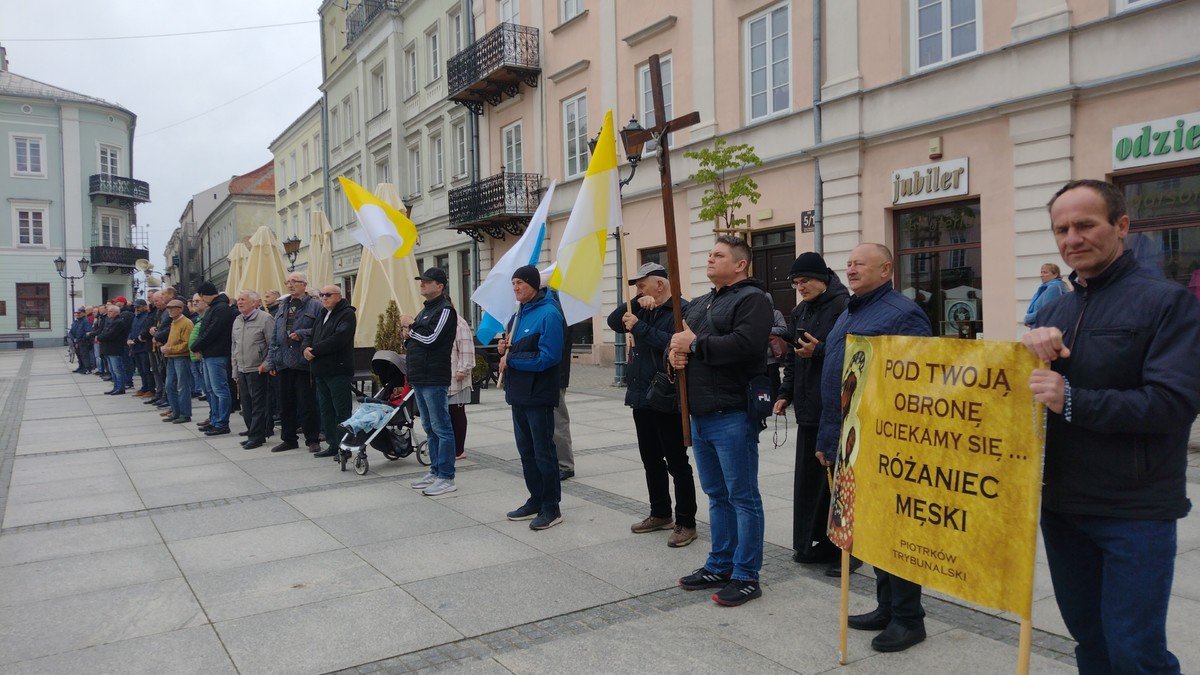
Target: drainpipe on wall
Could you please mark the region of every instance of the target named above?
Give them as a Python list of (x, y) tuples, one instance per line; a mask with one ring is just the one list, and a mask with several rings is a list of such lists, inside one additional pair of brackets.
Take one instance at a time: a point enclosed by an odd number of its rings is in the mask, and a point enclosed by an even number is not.
[[(821, 145), (822, 139), (821, 96), (822, 54), (822, 21), (821, 0), (813, 0), (813, 70), (812, 74), (813, 94), (813, 117), (814, 145)], [(823, 184), (820, 169), (820, 158), (814, 155), (814, 251), (823, 257)]]
[[(471, 157), (469, 163), (469, 179), (472, 184), (479, 180), (480, 165), (479, 160), (479, 123), (478, 116), (468, 110), (468, 120), (471, 137)], [(473, 288), (478, 288), (481, 282), (480, 277), (481, 258), (479, 241), (472, 236), (471, 260)], [(475, 40), (475, 18), (473, 14), (473, 0), (464, 0), (464, 6), (463, 13), (466, 18), (464, 22), (467, 33), (466, 40), (468, 45), (473, 45)], [(481, 311), (479, 306), (472, 302), (472, 324), (477, 327), (481, 320)]]
[[(54, 102), (57, 110), (58, 126), (60, 189), (60, 210), (62, 221), (62, 258), (70, 263), (67, 246), (68, 231), (65, 195), (66, 190), (65, 159), (65, 136), (63, 126), (63, 108), (61, 102), (56, 98)], [(67, 320), (66, 324), (69, 329), (73, 319), (74, 299), (70, 295), (67, 279), (62, 279), (62, 291), (67, 300), (65, 304)], [(70, 274), (69, 268), (64, 268), (66, 272)], [(66, 336), (64, 331), (64, 345), (66, 342)]]
[[(330, 246), (330, 255), (333, 255), (333, 223), (329, 219), (331, 198), (329, 167), (328, 91), (322, 88), (322, 92), (320, 116), (322, 157), (323, 211), (331, 229)], [(321, 25), (320, 37), (322, 85), (327, 81), (328, 75), (327, 69), (328, 65), (325, 60), (326, 38), (324, 27), (324, 18), (318, 10), (319, 21)]]

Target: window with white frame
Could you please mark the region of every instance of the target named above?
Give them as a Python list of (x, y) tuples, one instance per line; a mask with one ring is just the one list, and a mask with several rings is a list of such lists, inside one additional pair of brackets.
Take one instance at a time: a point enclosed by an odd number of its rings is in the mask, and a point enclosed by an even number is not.
[(119, 166), (120, 149), (114, 146), (105, 144), (99, 145), (99, 173), (103, 175), (112, 176), (120, 176)]
[(439, 26), (435, 23), (433, 27), (426, 33), (426, 42), (429, 62), (428, 69), (429, 76), (428, 81), (433, 82), (440, 78), (441, 72), (440, 49)]
[(335, 148), (340, 145), (340, 126), (338, 109), (334, 105), (330, 110), (330, 123), (329, 127), (330, 133), (330, 145)]
[(464, 123), (458, 123), (452, 126), (452, 135), (454, 146), (455, 177), (462, 177), (467, 175), (467, 154), (466, 129)]
[(341, 213), (341, 209), (340, 205), (344, 202), (340, 186), (334, 182), (332, 189), (332, 201), (331, 199), (332, 210), (328, 213), (333, 227), (338, 228), (342, 227)]
[(386, 110), (388, 106), (387, 89), (386, 64), (382, 64), (372, 72), (372, 112), (376, 115)]
[(584, 0), (560, 0), (560, 23), (564, 23), (578, 15), (583, 11)]
[(354, 130), (353, 109), (350, 97), (347, 97), (342, 104), (343, 128), (343, 137), (345, 141), (352, 141)]
[(416, 95), (418, 88), (418, 79), (417, 62), (415, 48), (410, 46), (404, 53), (406, 77), (406, 95), (409, 97)]
[(47, 242), (45, 237), (46, 213), (45, 208), (19, 206), (15, 210), (15, 221), (17, 225), (17, 246), (45, 246)]
[(565, 100), (563, 104), (563, 120), (565, 163), (565, 174), (568, 179), (582, 174), (586, 171), (588, 158), (588, 151), (586, 94), (581, 94), (575, 97)]
[(303, 242), (308, 242), (311, 240), (312, 224), (312, 209), (307, 206), (304, 210), (304, 214), (303, 225), (304, 229), (302, 233), (303, 235), (301, 238)]
[(45, 137), (38, 135), (11, 135), (12, 171), (13, 176), (34, 177), (45, 177), (46, 173), (43, 154), (45, 143)]
[(431, 186), (440, 186), (444, 184), (444, 141), (440, 134), (431, 137), (430, 141), (432, 165), (431, 166)]
[(376, 182), (383, 183), (390, 183), (390, 164), (387, 157), (385, 155), (384, 157), (377, 159), (375, 163), (375, 176)]
[(450, 39), (451, 54), (456, 54), (464, 48), (464, 30), (463, 19), (461, 11), (456, 10), (449, 15)]
[(915, 0), (911, 4), (911, 33), (912, 49), (918, 70), (962, 57), (979, 51), (979, 31), (980, 0)]
[(1145, 7), (1167, 1), (1168, 0), (1118, 0), (1117, 11), (1123, 11)]
[(287, 178), (289, 185), (297, 183), (297, 176), (296, 172), (297, 168), (297, 160), (296, 151), (290, 153), (287, 167), (288, 171)]
[[(653, 93), (650, 68), (648, 64), (639, 68), (638, 74), (639, 90), (639, 103), (641, 110), (642, 125), (647, 128), (655, 126), (659, 123), (655, 118), (653, 99)], [(672, 60), (669, 56), (660, 60), (660, 68), (664, 108), (666, 120), (673, 119), (673, 107)], [(657, 141), (648, 141), (644, 147), (644, 153), (650, 153), (656, 151)]]
[(296, 213), (291, 215), (291, 235), (298, 237), (299, 231), (299, 215), (300, 214)]
[(523, 154), (522, 150), (523, 140), (522, 121), (518, 121), (503, 128), (502, 133), (504, 171), (508, 173), (523, 173)]
[(789, 110), (791, 105), (790, 24), (790, 4), (782, 3), (749, 18), (745, 23), (747, 113), (749, 119), (754, 120)]
[(310, 145), (306, 142), (301, 145), (302, 167), (303, 176), (307, 176), (311, 173), (310, 152)]
[(519, 0), (499, 0), (500, 19), (501, 23), (520, 23), (520, 13)]
[(312, 145), (314, 160), (314, 170), (320, 170), (323, 164), (323, 151), (320, 133), (313, 135)]
[(415, 196), (420, 195), (422, 190), (422, 177), (421, 155), (419, 143), (409, 146), (408, 150), (409, 162), (409, 196)]
[(121, 235), (122, 223), (120, 217), (108, 214), (101, 214), (100, 219), (99, 246), (121, 247)]

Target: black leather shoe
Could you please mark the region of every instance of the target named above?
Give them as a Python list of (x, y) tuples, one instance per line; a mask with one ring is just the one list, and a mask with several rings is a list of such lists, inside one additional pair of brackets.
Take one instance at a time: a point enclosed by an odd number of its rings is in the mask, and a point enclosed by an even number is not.
[(885, 629), (891, 623), (891, 617), (889, 613), (880, 608), (874, 610), (863, 614), (848, 616), (848, 626), (856, 630), (873, 631), (879, 631)]
[[(830, 564), (830, 566), (826, 568), (824, 575), (828, 577), (837, 578), (841, 578), (841, 564), (840, 559)], [(862, 561), (851, 556), (849, 570), (852, 573), (862, 566)]]
[(247, 440), (241, 444), (244, 449), (254, 449), (260, 447), (264, 445), (265, 441), (260, 439), (256, 439), (254, 440)]
[(307, 450), (311, 453), (315, 453), (321, 451), (321, 445), (319, 441), (314, 441), (306, 444)]
[(215, 436), (229, 434), (231, 430), (227, 427), (215, 427), (211, 427), (203, 433), (207, 436)]
[(798, 551), (793, 553), (792, 558), (793, 561), (800, 564), (827, 564), (837, 560), (840, 568), (840, 558), (838, 554), (834, 552), (815, 551), (811, 549), (802, 553)]
[(560, 482), (565, 481), (575, 476), (575, 472), (572, 470), (564, 469), (560, 469), (559, 472)]
[(271, 452), (275, 453), (299, 448), (298, 443), (285, 441), (278, 444), (271, 448)]
[(919, 643), (926, 639), (926, 632), (922, 623), (914, 627), (909, 627), (897, 622), (891, 622), (885, 630), (872, 640), (871, 647), (875, 650), (881, 652), (899, 652)]
[(238, 433), (239, 436), (243, 436), (244, 437), (248, 436), (249, 432), (247, 431), (243, 431)]
[(324, 458), (333, 457), (338, 455), (338, 450), (331, 448), (329, 448), (313, 454), (313, 456), (317, 458)]

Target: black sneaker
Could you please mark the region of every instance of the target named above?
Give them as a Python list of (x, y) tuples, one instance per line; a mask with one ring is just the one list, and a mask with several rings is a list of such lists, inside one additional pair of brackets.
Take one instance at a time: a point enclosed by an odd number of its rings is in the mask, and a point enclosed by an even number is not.
[(701, 567), (690, 574), (678, 580), (678, 585), (686, 590), (696, 590), (708, 588), (717, 588), (722, 587), (730, 583), (731, 575), (729, 572), (719, 574), (711, 571), (705, 567)]
[(560, 513), (549, 514), (541, 513), (531, 521), (529, 526), (531, 530), (544, 530), (554, 526), (562, 522), (563, 519)]
[(207, 436), (215, 436), (229, 434), (231, 429), (228, 427), (218, 427), (212, 426), (207, 430), (203, 433)]
[(731, 607), (742, 605), (750, 600), (761, 597), (762, 593), (760, 585), (757, 581), (739, 580), (730, 580), (723, 588), (711, 597), (719, 605)]
[(533, 519), (537, 516), (540, 510), (537, 506), (526, 504), (515, 510), (511, 511), (506, 514), (507, 519), (511, 521), (520, 521)]

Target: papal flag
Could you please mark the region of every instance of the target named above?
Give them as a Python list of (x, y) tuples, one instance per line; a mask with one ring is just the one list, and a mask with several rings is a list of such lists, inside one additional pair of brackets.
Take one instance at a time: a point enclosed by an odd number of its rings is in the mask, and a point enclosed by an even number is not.
[(401, 258), (409, 254), (417, 240), (418, 234), (415, 224), (405, 215), (358, 184), (342, 176), (337, 176), (350, 206), (355, 212), (359, 228), (350, 231), (349, 235), (369, 250), (376, 259), (381, 260), (391, 257)]
[(569, 326), (594, 316), (600, 310), (600, 290), (608, 233), (621, 225), (621, 211), (618, 181), (616, 137), (613, 128), (612, 113), (610, 109), (605, 116), (597, 144), (570, 215), (556, 255), (556, 264), (548, 285), (560, 292), (565, 317)]

